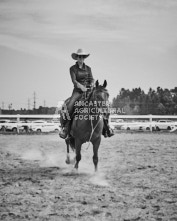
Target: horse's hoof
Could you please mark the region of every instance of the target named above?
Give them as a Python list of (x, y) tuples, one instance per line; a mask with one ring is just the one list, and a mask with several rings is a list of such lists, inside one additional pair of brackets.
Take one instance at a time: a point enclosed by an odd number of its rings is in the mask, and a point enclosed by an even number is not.
[(70, 164), (70, 160), (68, 159), (64, 162), (66, 162), (66, 164)]
[(74, 167), (77, 171), (78, 169), (78, 165), (77, 163)]
[(75, 156), (74, 158), (70, 160), (70, 162), (73, 166), (75, 164), (76, 160)]

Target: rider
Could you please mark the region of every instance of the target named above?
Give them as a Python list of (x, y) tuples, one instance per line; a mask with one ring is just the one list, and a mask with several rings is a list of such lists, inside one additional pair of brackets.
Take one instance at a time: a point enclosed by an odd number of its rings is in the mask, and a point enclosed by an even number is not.
[[(85, 50), (82, 49), (78, 49), (76, 53), (72, 53), (71, 56), (73, 59), (77, 61), (76, 64), (71, 67), (70, 68), (70, 74), (74, 87), (72, 94), (70, 98), (69, 103), (65, 104), (67, 105), (67, 109), (70, 119), (66, 118), (66, 120), (61, 122), (62, 124), (63, 129), (60, 131), (59, 135), (60, 137), (65, 139), (69, 133), (70, 121), (71, 118), (73, 113), (74, 107), (75, 102), (81, 98), (82, 94), (87, 91), (87, 89), (86, 85), (88, 85), (93, 86), (94, 82), (94, 80), (92, 74), (91, 68), (84, 63), (84, 59), (88, 57), (90, 54), (83, 51)], [(107, 121), (104, 120), (104, 128), (106, 128), (106, 130), (103, 130), (104, 134), (103, 134), (105, 137), (114, 135), (109, 126), (107, 122)]]

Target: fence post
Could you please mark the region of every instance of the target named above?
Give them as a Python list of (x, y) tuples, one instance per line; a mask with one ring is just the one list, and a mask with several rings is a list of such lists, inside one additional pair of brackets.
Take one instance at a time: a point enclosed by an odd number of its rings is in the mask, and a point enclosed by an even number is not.
[(150, 130), (152, 133), (152, 115), (149, 115), (150, 119), (149, 117), (150, 125)]
[(20, 116), (21, 115), (17, 114), (17, 132), (19, 135), (19, 126), (20, 120)]

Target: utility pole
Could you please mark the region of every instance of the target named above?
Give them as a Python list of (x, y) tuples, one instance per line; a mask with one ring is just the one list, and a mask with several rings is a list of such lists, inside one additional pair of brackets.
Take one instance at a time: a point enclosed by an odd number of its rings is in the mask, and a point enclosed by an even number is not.
[(28, 110), (30, 110), (30, 99), (28, 97)]
[(44, 107), (46, 107), (46, 101), (44, 99)]
[(4, 110), (4, 102), (2, 102), (2, 110)]
[(36, 109), (36, 93), (35, 91), (33, 95), (34, 103), (34, 107), (32, 108)]
[(12, 103), (8, 105), (9, 110), (13, 109), (12, 108)]

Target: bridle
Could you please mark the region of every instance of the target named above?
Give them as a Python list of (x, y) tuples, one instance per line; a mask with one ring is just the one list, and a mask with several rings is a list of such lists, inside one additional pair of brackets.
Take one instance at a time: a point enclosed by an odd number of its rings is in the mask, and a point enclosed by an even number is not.
[[(100, 93), (102, 93), (106, 94), (107, 99), (109, 96), (109, 94), (107, 90), (107, 89), (102, 86), (98, 86), (98, 87), (93, 88), (92, 94), (90, 98), (91, 98), (97, 103), (97, 107), (101, 108), (99, 107), (101, 106), (100, 103), (101, 102), (108, 102), (108, 99), (106, 101)], [(100, 102), (96, 102), (99, 101), (100, 101)]]

